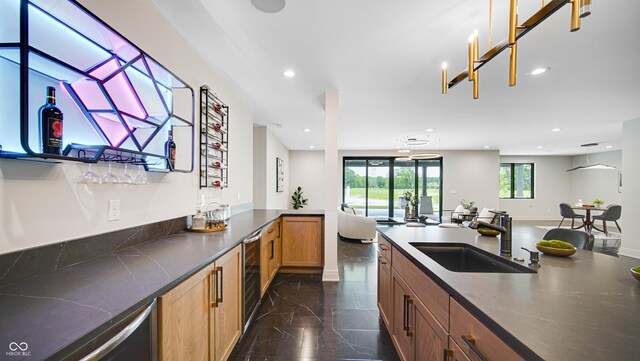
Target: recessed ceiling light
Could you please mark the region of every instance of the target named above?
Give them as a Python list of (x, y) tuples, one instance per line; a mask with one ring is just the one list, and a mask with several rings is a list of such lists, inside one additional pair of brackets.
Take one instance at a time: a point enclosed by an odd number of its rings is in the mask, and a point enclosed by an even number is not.
[(316, 147), (312, 145), (308, 147), (311, 149), (314, 149)]
[(409, 153), (410, 151), (410, 149), (401, 149), (397, 151), (399, 152), (397, 153)]
[(292, 78), (295, 77), (296, 73), (292, 70), (286, 70), (283, 74), (284, 76), (288, 78)]
[(544, 147), (540, 145), (535, 148), (539, 149), (542, 149)]
[(305, 128), (304, 127), (303, 132), (309, 132), (312, 130), (309, 128)]
[(540, 67), (533, 69), (530, 73), (530, 75), (539, 75), (544, 73), (550, 70), (550, 67)]
[(614, 147), (612, 145), (608, 145), (604, 148), (610, 149)]
[(488, 149), (491, 147), (488, 145), (483, 146), (484, 149)]
[(550, 131), (555, 132), (557, 132), (561, 131), (561, 128), (554, 128)]
[(436, 129), (431, 128), (429, 128), (425, 130), (427, 131), (425, 132), (432, 132)]

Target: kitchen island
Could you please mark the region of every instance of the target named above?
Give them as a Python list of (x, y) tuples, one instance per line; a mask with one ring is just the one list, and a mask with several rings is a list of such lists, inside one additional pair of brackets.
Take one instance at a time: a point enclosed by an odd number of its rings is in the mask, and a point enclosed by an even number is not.
[[(637, 360), (640, 353), (640, 283), (631, 277), (629, 269), (640, 264), (640, 260), (622, 256), (618, 258), (580, 249), (572, 257), (562, 258), (540, 254), (541, 267), (534, 273), (465, 273), (449, 271), (414, 247), (409, 243), (460, 243), (470, 245), (498, 255), (500, 240), (496, 237), (485, 237), (468, 228), (441, 228), (437, 227), (415, 228), (400, 226), (378, 227), (383, 239), (382, 245), (388, 242), (398, 258), (405, 258), (449, 295), (452, 313), (458, 303), (523, 359), (570, 360)], [(513, 256), (524, 258), (528, 264), (529, 254), (519, 248), (524, 247), (535, 250), (535, 242), (521, 241), (514, 234)], [(457, 344), (465, 344), (459, 337), (455, 338), (452, 331), (451, 337)], [(444, 328), (448, 331), (449, 319), (443, 320)], [(403, 306), (393, 305), (393, 310)]]

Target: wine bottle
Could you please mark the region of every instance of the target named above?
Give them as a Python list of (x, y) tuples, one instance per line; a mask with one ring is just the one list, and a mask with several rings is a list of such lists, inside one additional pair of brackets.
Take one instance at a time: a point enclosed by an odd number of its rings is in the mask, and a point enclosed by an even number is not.
[(173, 140), (173, 134), (172, 130), (169, 130), (168, 139), (166, 143), (165, 144), (165, 155), (168, 159), (171, 171), (175, 168), (176, 152), (176, 145), (174, 141)]
[(226, 147), (222, 144), (219, 142), (214, 142), (212, 145), (213, 149), (217, 150), (221, 150), (226, 151)]
[(220, 187), (220, 188), (224, 187), (224, 183), (222, 181), (216, 180), (211, 183), (212, 186), (216, 187)]
[(223, 169), (227, 168), (226, 165), (218, 161), (216, 161), (211, 164), (211, 166), (214, 168)]
[(63, 124), (63, 113), (56, 106), (55, 87), (47, 87), (46, 103), (39, 109), (39, 126), (42, 145), (42, 152), (46, 154), (51, 154), (60, 155), (62, 150)]

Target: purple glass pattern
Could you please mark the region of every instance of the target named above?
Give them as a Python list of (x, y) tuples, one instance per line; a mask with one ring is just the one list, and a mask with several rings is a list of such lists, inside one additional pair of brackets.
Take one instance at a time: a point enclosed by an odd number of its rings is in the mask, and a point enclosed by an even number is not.
[[(76, 96), (72, 97), (83, 112), (91, 117), (92, 123), (112, 146), (118, 147), (130, 139), (138, 150), (142, 151), (170, 118), (171, 113), (159, 88), (145, 57), (139, 56), (127, 62), (114, 55), (94, 66), (85, 70), (87, 76), (72, 83), (70, 87)], [(167, 119), (161, 122), (157, 119)]]

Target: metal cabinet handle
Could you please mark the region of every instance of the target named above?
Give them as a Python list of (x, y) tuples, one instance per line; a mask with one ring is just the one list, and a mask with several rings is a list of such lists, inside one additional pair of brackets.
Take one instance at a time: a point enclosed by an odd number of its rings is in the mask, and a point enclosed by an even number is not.
[(217, 298), (217, 269), (215, 268), (210, 272), (209, 277), (209, 285), (210, 299), (210, 303), (211, 307), (215, 308), (218, 307)]
[(384, 259), (383, 257), (379, 255), (378, 258), (381, 263), (381, 264), (385, 265), (388, 264)]
[(411, 330), (410, 319), (411, 321), (410, 314), (410, 309), (413, 304), (413, 300), (409, 297), (407, 301), (407, 327), (406, 334), (408, 337), (412, 337), (414, 334), (413, 330), (412, 332)]
[(149, 315), (152, 311), (156, 304), (156, 299), (127, 326), (107, 342), (97, 348), (89, 354), (81, 359), (81, 361), (96, 361), (101, 359), (124, 341), (135, 331), (136, 331)]
[(217, 278), (218, 270), (220, 275), (219, 278), (216, 283), (219, 287), (219, 291), (220, 292), (216, 291), (216, 296), (220, 296), (215, 300), (219, 303), (223, 303), (223, 279), (224, 281), (223, 274), (223, 267), (217, 267), (216, 270), (216, 276)]
[(453, 355), (453, 350), (451, 349), (444, 349), (443, 357), (443, 361), (449, 361), (450, 359)]
[(270, 243), (271, 250), (271, 254), (270, 258), (271, 260), (274, 259), (274, 241), (273, 239)]
[(403, 330), (406, 331), (408, 330), (408, 303), (409, 297), (408, 295), (404, 295), (403, 298)]
[(381, 244), (378, 245), (378, 246), (381, 250), (386, 251), (389, 249), (385, 246)]
[(472, 336), (463, 336), (465, 335), (461, 336), (461, 337), (464, 342), (473, 352), (477, 358), (481, 361), (487, 361), (487, 360), (477, 348), (476, 349), (475, 342), (475, 338)]

